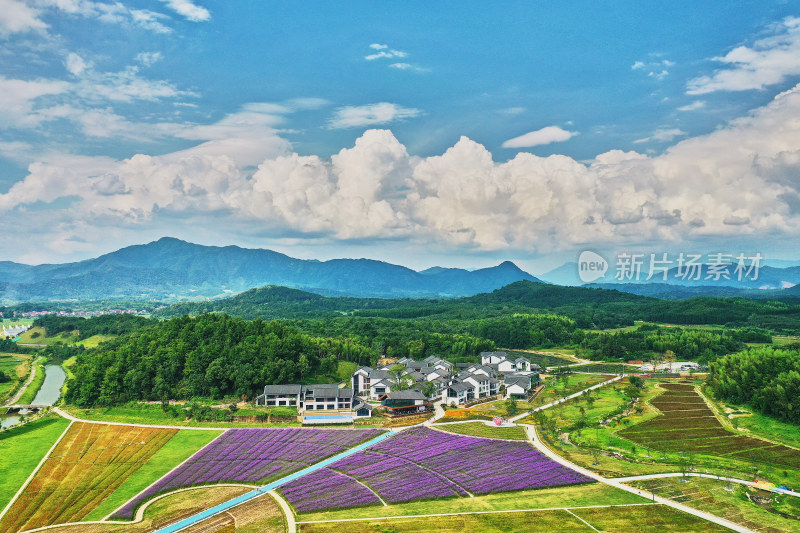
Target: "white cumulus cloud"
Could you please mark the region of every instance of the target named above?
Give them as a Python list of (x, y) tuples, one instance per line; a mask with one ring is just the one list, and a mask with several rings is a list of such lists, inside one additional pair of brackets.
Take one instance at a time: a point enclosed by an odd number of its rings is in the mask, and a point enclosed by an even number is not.
[[(657, 156), (612, 150), (585, 164), (563, 155), (541, 157), (522, 151), (509, 160), (499, 163), (483, 145), (464, 137), (440, 155), (425, 157), (411, 155), (389, 130), (367, 129), (354, 144), (329, 158), (295, 153), (273, 128), (283, 107), (256, 103), (215, 123), (187, 129), (179, 134), (202, 142), (193, 148), (160, 156), (142, 154), (126, 159), (53, 154), (30, 165), (28, 175), (0, 196), (0, 212), (11, 213), (20, 225), (47, 223), (66, 239), (96, 224), (112, 233), (126, 227), (145, 232), (201, 217), (236, 231), (340, 242), (344, 240), (401, 240), (439, 249), (552, 251), (594, 246), (692, 242), (780, 236), (794, 243), (800, 233), (800, 86), (777, 96), (772, 102), (706, 135), (682, 140)], [(49, 210), (27, 211), (27, 205), (59, 201)]]
[(189, 0), (160, 0), (164, 3), (171, 9), (188, 20), (194, 22), (201, 22), (210, 20), (211, 16), (210, 12), (205, 8), (197, 5)]
[(523, 148), (549, 144), (556, 142), (563, 142), (579, 134), (576, 132), (568, 131), (556, 126), (549, 126), (544, 128), (534, 131), (525, 134), (505, 141), (502, 146), (505, 148)]
[(782, 82), (791, 76), (800, 75), (800, 17), (788, 17), (773, 27), (773, 35), (756, 41), (750, 46), (738, 46), (723, 56), (712, 59), (725, 67), (717, 70), (713, 74), (692, 79), (687, 83), (687, 94), (704, 94), (719, 91), (738, 91), (760, 89)]
[(0, 36), (4, 36), (15, 33), (40, 30), (45, 30), (47, 26), (39, 17), (39, 12), (22, 1), (16, 0), (0, 0)]

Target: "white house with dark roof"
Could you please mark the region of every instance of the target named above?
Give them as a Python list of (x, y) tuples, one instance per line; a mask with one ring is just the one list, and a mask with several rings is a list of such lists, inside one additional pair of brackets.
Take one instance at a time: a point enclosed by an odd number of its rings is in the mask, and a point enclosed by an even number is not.
[[(527, 399), (532, 389), (533, 383), (531, 376), (519, 375), (514, 375), (510, 376), (507, 376), (504, 381), (505, 389), (505, 398)], [(536, 381), (538, 384), (538, 375)]]
[(442, 399), (445, 404), (450, 405), (459, 405), (474, 400), (477, 396), (477, 388), (474, 384), (462, 381), (454, 381), (442, 389)]
[(336, 384), (301, 385), (290, 384), (288, 385), (265, 385), (263, 394), (256, 397), (255, 401), (256, 405), (271, 406), (289, 406), (296, 407), (300, 413), (307, 411), (332, 410), (351, 410), (353, 400), (353, 388), (341, 388)]
[(492, 352), (481, 352), (481, 364), (485, 365), (496, 364), (503, 360), (507, 359), (507, 352), (503, 351), (494, 351)]

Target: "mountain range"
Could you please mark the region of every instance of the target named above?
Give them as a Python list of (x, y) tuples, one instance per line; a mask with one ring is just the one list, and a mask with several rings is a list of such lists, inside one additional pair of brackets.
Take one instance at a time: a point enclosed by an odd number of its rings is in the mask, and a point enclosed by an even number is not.
[(5, 302), (42, 301), (80, 299), (154, 299), (167, 301), (213, 298), (267, 285), (278, 285), (302, 289), (331, 296), (345, 295), (364, 297), (456, 297), (488, 292), (520, 280), (540, 281), (507, 260), (494, 267), (470, 271), (464, 269), (436, 267), (420, 272), (401, 266), (369, 259), (337, 259), (324, 261), (296, 259), (268, 249), (248, 249), (235, 246), (204, 246), (166, 237), (148, 244), (131, 246), (89, 260), (63, 264), (27, 265), (6, 261), (0, 263), (0, 298)]

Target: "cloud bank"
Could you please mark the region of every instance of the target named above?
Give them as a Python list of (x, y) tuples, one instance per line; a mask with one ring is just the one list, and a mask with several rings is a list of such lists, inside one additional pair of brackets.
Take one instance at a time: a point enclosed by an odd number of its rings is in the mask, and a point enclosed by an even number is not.
[[(406, 240), (444, 249), (552, 251), (606, 243), (617, 245), (765, 235), (800, 237), (800, 86), (777, 96), (771, 103), (709, 134), (681, 141), (653, 158), (636, 152), (609, 151), (586, 163), (561, 155), (542, 157), (522, 152), (506, 162), (497, 162), (483, 145), (464, 137), (439, 156), (414, 157), (388, 129), (368, 129), (349, 147), (327, 159), (312, 155), (298, 155), (273, 127), (280, 119), (270, 113), (286, 107), (256, 103), (218, 122), (181, 131), (181, 136), (204, 141), (191, 149), (160, 156), (138, 155), (121, 161), (105, 157), (65, 156), (47, 158), (30, 165), (28, 175), (0, 197), (0, 212), (13, 215), (20, 225), (46, 224), (61, 244), (90, 227), (147, 229), (166, 222), (177, 225), (196, 216), (208, 216), (218, 224), (266, 234), (335, 242), (345, 240)], [(31, 208), (50, 203), (48, 210)], [(257, 170), (246, 168), (257, 161)]]

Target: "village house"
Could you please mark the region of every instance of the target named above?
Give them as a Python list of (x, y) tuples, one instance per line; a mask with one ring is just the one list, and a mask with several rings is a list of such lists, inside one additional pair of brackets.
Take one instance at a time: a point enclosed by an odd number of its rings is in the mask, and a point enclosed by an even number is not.
[(381, 404), (390, 416), (398, 416), (422, 413), (432, 410), (432, 404), (426, 396), (420, 390), (414, 389), (387, 393), (380, 398)]
[(306, 411), (333, 410), (351, 410), (353, 400), (353, 388), (340, 388), (335, 384), (307, 385), (287, 384), (289, 385), (265, 385), (263, 394), (256, 397), (255, 401), (256, 405), (269, 406), (287, 406), (296, 407), (299, 413)]

